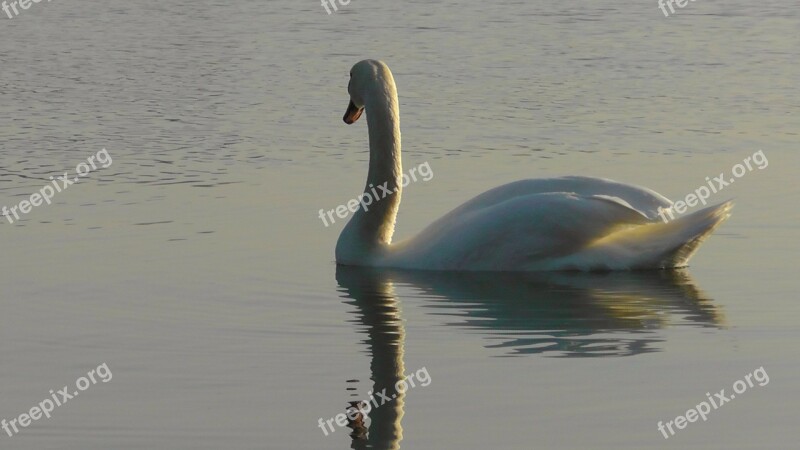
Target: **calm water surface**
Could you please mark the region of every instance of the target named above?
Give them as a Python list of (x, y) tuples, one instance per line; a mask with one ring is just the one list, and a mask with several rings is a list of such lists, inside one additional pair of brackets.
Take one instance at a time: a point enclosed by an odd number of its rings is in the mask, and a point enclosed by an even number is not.
[[(654, 1), (352, 1), (329, 16), (317, 1), (38, 2), (12, 19), (0, 16), (0, 206), (12, 207), (105, 147), (113, 160), (13, 223), (0, 220), (2, 301), (0, 325), (0, 419), (13, 420), (105, 362), (112, 375), (10, 437), (0, 430), (0, 447), (12, 449), (316, 449), (345, 448), (462, 449), (791, 449), (796, 448), (800, 393), (797, 290), (800, 69), (800, 17), (795, 0), (699, 0), (665, 18)], [(518, 179), (569, 174), (600, 176), (647, 186), (677, 201), (761, 149), (768, 160), (711, 198), (715, 202), (735, 198), (734, 215), (701, 248), (690, 269), (671, 273), (476, 275), (337, 269), (332, 252), (344, 219), (326, 228), (317, 215), (358, 195), (366, 175), (366, 124), (342, 125), (349, 66), (366, 57), (383, 59), (392, 67), (399, 88), (406, 168), (428, 162), (435, 176), (405, 189), (395, 238), (407, 238), (456, 205), (493, 186)], [(345, 412), (346, 406), (423, 369), (431, 378), (371, 413), (368, 421), (325, 435), (317, 423)], [(656, 423), (672, 419), (760, 368), (769, 375), (769, 384), (755, 386), (665, 441)]]

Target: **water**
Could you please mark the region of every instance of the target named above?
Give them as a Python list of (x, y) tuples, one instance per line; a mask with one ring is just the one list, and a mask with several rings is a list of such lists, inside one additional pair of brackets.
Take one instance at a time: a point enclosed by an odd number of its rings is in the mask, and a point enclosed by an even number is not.
[[(12, 19), (0, 17), (0, 152), (0, 206), (12, 207), (105, 148), (113, 160), (12, 223), (2, 219), (1, 419), (12, 420), (105, 362), (112, 375), (10, 437), (0, 430), (3, 449), (488, 448), (681, 448), (708, 449), (795, 448), (800, 393), (795, 269), (798, 249), (798, 134), (800, 18), (794, 1), (697, 0), (665, 18), (654, 2), (413, 2), (353, 0), (329, 16), (317, 1), (111, 2), (39, 2)], [(429, 162), (435, 177), (406, 188), (395, 239), (409, 237), (446, 211), (488, 188), (517, 179), (568, 174), (600, 176), (647, 186), (677, 200), (762, 149), (768, 161), (710, 198), (714, 203), (735, 197), (734, 215), (702, 246), (688, 271), (658, 274), (473, 276), (336, 269), (332, 252), (344, 220), (325, 228), (317, 214), (356, 196), (366, 175), (366, 124), (342, 125), (349, 66), (366, 57), (381, 58), (393, 69), (400, 93), (405, 167)], [(317, 423), (337, 416), (347, 405), (424, 368), (431, 379), (371, 413), (366, 438), (352, 440), (346, 427), (325, 435)], [(691, 408), (763, 366), (770, 383), (753, 387), (666, 440), (657, 427)]]

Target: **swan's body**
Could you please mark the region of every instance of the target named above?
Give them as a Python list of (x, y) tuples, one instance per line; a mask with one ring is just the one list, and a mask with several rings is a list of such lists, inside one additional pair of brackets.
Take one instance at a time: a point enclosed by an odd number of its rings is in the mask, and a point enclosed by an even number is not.
[(524, 180), (500, 186), (475, 197), (439, 219), (413, 238), (398, 244), (390, 243), (401, 195), (401, 148), (397, 94), (392, 74), (383, 62), (365, 59), (352, 68), (349, 90), (352, 99), (343, 120), (351, 124), (366, 110), (370, 145), (370, 163), (365, 195), (374, 187), (385, 184), (394, 193), (373, 203), (367, 211), (359, 209), (341, 233), (336, 248), (336, 259), (338, 264), (432, 270), (527, 271), (544, 270), (613, 270), (684, 267), (701, 242), (729, 215), (730, 203), (709, 207), (664, 224), (658, 210), (671, 208), (672, 202), (651, 190), (603, 179), (584, 177), (568, 177)]

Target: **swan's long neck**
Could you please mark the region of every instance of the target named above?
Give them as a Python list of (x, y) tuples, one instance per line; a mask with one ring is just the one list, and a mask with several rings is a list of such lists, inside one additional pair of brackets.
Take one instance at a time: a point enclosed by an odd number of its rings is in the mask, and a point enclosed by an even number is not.
[(401, 153), (401, 141), (398, 100), (395, 85), (391, 75), (388, 71), (378, 78), (364, 98), (365, 104), (365, 112), (368, 124), (370, 154), (367, 180), (361, 200), (365, 203), (373, 202), (364, 208), (360, 207), (340, 235), (336, 250), (337, 261), (352, 264), (366, 263), (372, 258), (379, 257), (391, 243), (397, 213), (401, 198), (401, 178), (402, 174)]
[[(391, 244), (395, 221), (401, 197), (401, 176), (402, 172), (401, 153), (401, 141), (398, 103), (394, 83), (384, 86), (387, 90), (366, 100), (365, 111), (368, 123), (370, 155), (369, 170), (364, 193), (373, 196), (373, 204), (366, 213), (361, 209), (355, 215), (367, 223), (374, 232), (373, 237), (381, 244)], [(390, 196), (386, 191), (393, 192)]]

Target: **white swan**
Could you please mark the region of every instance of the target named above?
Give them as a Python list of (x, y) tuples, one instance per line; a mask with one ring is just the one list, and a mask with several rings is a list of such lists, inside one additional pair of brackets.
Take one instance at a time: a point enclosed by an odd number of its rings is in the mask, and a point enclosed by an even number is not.
[(359, 208), (340, 234), (336, 247), (337, 264), (431, 270), (490, 271), (585, 270), (615, 270), (684, 267), (701, 242), (727, 217), (732, 206), (730, 202), (706, 208), (665, 223), (658, 216), (659, 209), (668, 209), (673, 204), (670, 200), (648, 189), (603, 179), (576, 176), (518, 181), (492, 189), (461, 205), (432, 224), (415, 237), (397, 244), (390, 243), (401, 198), (401, 147), (398, 100), (393, 76), (385, 63), (374, 60), (365, 60), (353, 65), (349, 87), (350, 103), (343, 119), (350, 125), (366, 110), (370, 152), (369, 168), (364, 195), (384, 183), (393, 194), (372, 203), (367, 211)]

